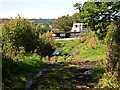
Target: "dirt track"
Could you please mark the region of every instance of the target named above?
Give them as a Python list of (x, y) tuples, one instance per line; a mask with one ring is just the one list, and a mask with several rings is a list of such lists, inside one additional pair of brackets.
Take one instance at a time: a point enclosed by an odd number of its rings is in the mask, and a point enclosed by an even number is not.
[(94, 75), (92, 74), (92, 70), (95, 66), (101, 64), (98, 62), (90, 62), (82, 59), (76, 58), (75, 58), (70, 61), (71, 62), (66, 62), (56, 63), (56, 61), (52, 59), (50, 62), (53, 63), (48, 65), (52, 67), (50, 67), (45, 70), (39, 78), (36, 79), (38, 79), (36, 83), (33, 84), (35, 85), (32, 85), (30, 90), (57, 90), (55, 89), (59, 90), (63, 89), (64, 90), (69, 89), (73, 89), (90, 88), (94, 88), (94, 87), (96, 83), (94, 80)]

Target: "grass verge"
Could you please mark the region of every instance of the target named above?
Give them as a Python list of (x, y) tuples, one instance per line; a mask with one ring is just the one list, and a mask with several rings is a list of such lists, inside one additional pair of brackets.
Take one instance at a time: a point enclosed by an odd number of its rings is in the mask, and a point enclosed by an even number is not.
[[(72, 53), (75, 52), (75, 53), (75, 56), (73, 57), (85, 59), (91, 61), (99, 61), (106, 58), (106, 54), (107, 50), (106, 45), (98, 43), (98, 44), (93, 47), (87, 47), (85, 43), (81, 43), (77, 40), (70, 40), (68, 41), (57, 41), (57, 43), (61, 44), (62, 51), (60, 56), (64, 56), (68, 58), (70, 57), (68, 56), (72, 56)], [(76, 52), (74, 51), (78, 51)]]
[(16, 89), (20, 88), (24, 88), (24, 87), (29, 80), (37, 73), (39, 69), (43, 67), (45, 64), (46, 63), (41, 60), (40, 59), (39, 55), (35, 54), (30, 54), (28, 55), (19, 55), (18, 57), (18, 61), (15, 61), (11, 59), (4, 56), (3, 55), (2, 62), (2, 76), (3, 74), (2, 80), (3, 84), (2, 86), (3, 90), (10, 89), (10, 90), (13, 89), (18, 88)]

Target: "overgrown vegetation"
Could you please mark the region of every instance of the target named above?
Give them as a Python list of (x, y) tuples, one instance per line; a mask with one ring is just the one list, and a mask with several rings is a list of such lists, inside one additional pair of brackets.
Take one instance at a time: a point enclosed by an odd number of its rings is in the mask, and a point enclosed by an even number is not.
[[(74, 57), (74, 58), (78, 58), (85, 59), (90, 61), (94, 61), (98, 60), (98, 61), (107, 59), (106, 58), (106, 53), (107, 51), (106, 46), (104, 42), (98, 40), (94, 33), (95, 32), (91, 32), (89, 31), (85, 33), (83, 33), (85, 34), (81, 36), (77, 39), (79, 40), (62, 41), (57, 41), (60, 45), (61, 43), (62, 51), (61, 56), (65, 56), (63, 57), (67, 59), (65, 60), (67, 60)], [(72, 54), (75, 53), (75, 54), (73, 57)]]
[[(81, 36), (80, 36), (78, 40), (70, 41), (58, 41), (59, 44), (61, 44), (62, 50), (61, 56), (58, 58), (58, 62), (64, 62), (64, 60), (71, 60), (73, 58), (79, 58), (91, 61), (100, 61), (104, 62), (100, 65), (102, 66), (97, 66), (93, 71), (94, 75), (94, 79), (96, 82), (96, 88), (119, 88), (119, 64), (119, 46), (115, 46), (119, 44), (114, 44), (115, 43), (116, 43), (115, 39), (118, 35), (117, 36), (115, 35), (119, 33), (117, 33), (113, 32), (117, 30), (119, 31), (118, 26), (120, 25), (116, 22), (110, 24), (113, 24), (109, 26), (109, 31), (106, 39), (104, 40), (107, 40), (107, 46), (105, 42), (106, 41), (99, 41), (96, 36), (94, 32), (88, 32)], [(76, 51), (76, 50), (80, 53), (76, 53), (75, 56), (72, 57), (72, 52)], [(118, 40), (117, 43), (119, 42), (118, 36), (117, 40)], [(112, 42), (110, 41), (111, 39), (112, 41)], [(115, 28), (110, 28), (113, 27)], [(115, 50), (114, 52), (112, 51)], [(118, 54), (118, 58), (117, 56)]]
[(117, 2), (86, 2), (82, 5), (84, 6), (81, 6), (81, 3), (77, 3), (76, 8), (81, 10), (81, 12), (77, 14), (79, 16), (78, 19), (79, 20), (82, 22), (84, 22), (88, 23), (88, 25), (92, 31), (94, 31), (99, 39), (102, 40), (103, 40), (107, 33), (107, 27), (113, 20), (117, 20), (120, 16), (119, 17), (118, 13), (120, 9), (120, 3), (119, 1)]
[(120, 29), (120, 20), (116, 21), (115, 21), (111, 23), (108, 27), (107, 42), (108, 52), (108, 56), (107, 61), (108, 59), (109, 69), (111, 69), (112, 71), (116, 70), (114, 71), (120, 71), (118, 70), (120, 66), (119, 67), (120, 63), (120, 35), (119, 37)]
[[(73, 6), (77, 9), (79, 9), (79, 13), (76, 13), (72, 16), (63, 16), (59, 18), (56, 21), (53, 25), (52, 29), (56, 32), (58, 31), (61, 32), (61, 31), (66, 32), (70, 31), (74, 20), (80, 20), (80, 22), (87, 22), (89, 26), (91, 31), (89, 31), (85, 33), (78, 38), (78, 40), (70, 41), (57, 41), (56, 43), (52, 37), (52, 32), (50, 32), (50, 28), (49, 25), (42, 26), (33, 24), (28, 20), (20, 17), (16, 18), (6, 22), (2, 23), (3, 42), (2, 46), (3, 60), (2, 65), (3, 63), (3, 87), (4, 89), (19, 88), (26, 86), (25, 85), (32, 76), (37, 72), (39, 68), (43, 67), (51, 54), (57, 47), (62, 49), (61, 55), (57, 57), (57, 61), (59, 62), (63, 62), (68, 61), (74, 58), (77, 58), (92, 61), (100, 61), (100, 59), (103, 63), (103, 66), (97, 67), (93, 70), (95, 77), (94, 79), (99, 83), (95, 86), (98, 88), (119, 88), (120, 70), (120, 39), (119, 35), (120, 31), (120, 22), (119, 18), (118, 13), (120, 9), (120, 3), (118, 2), (85, 2), (82, 7), (82, 5), (78, 3), (77, 3)], [(54, 80), (48, 83), (52, 87), (48, 87), (51, 89), (55, 87), (61, 88), (62, 86), (57, 82), (53, 79)], [(54, 74), (49, 74), (48, 78), (56, 78), (55, 74), (53, 73)], [(66, 72), (65, 74), (73, 76), (73, 73), (70, 73)], [(56, 71), (60, 71), (57, 68)], [(47, 84), (45, 83), (43, 82), (43, 84)], [(67, 85), (70, 86), (71, 84)], [(42, 60), (45, 59), (47, 60)]]
[[(37, 27), (32, 24), (27, 20), (23, 18), (22, 18), (19, 16), (18, 18), (12, 19), (8, 22), (3, 23), (2, 27), (3, 33), (3, 50), (4, 54), (8, 54), (10, 57), (10, 55), (13, 56), (17, 56), (14, 54), (18, 54), (16, 53), (20, 52), (20, 48), (24, 49), (26, 53), (27, 52), (32, 52), (32, 53), (36, 51), (37, 52), (43, 56), (50, 55), (51, 53), (54, 49), (55, 48), (54, 45), (55, 44), (53, 39), (52, 38), (52, 34), (49, 34), (52, 32), (38, 32), (41, 30), (40, 27)], [(41, 51), (45, 51), (48, 50), (48, 53), (45, 53)]]
[(52, 31), (55, 32), (70, 32), (71, 29), (73, 24), (73, 17), (68, 15), (66, 16), (62, 16), (57, 19), (52, 25)]
[[(97, 36), (99, 40), (103, 40), (105, 43), (105, 38), (107, 34), (107, 36), (106, 41), (107, 39), (107, 46), (108, 54), (106, 60), (107, 58), (107, 63), (104, 65), (108, 66), (105, 68), (108, 70), (103, 77), (100, 87), (101, 88), (118, 88), (118, 86), (119, 86), (117, 82), (119, 82), (120, 72), (120, 67), (119, 69), (120, 62), (119, 57), (120, 49), (119, 45), (120, 47), (119, 39), (120, 39), (118, 34), (120, 30), (119, 23), (120, 23), (119, 19), (120, 17), (119, 13), (120, 7), (120, 3), (119, 1), (117, 2), (85, 2), (82, 7), (80, 3), (78, 3), (76, 4), (75, 8), (82, 10), (76, 15), (80, 17), (78, 19), (82, 22), (87, 22), (91, 30), (94, 31)], [(109, 77), (111, 77), (111, 79), (109, 82), (108, 78)], [(106, 76), (108, 75), (108, 77), (107, 78)], [(116, 73), (118, 74), (113, 74)], [(108, 79), (108, 83), (107, 81)]]
[(22, 55), (19, 54), (17, 57), (18, 61), (15, 61), (10, 58), (9, 58), (5, 56), (2, 57), (2, 66), (3, 64), (2, 71), (2, 76), (3, 74), (2, 80), (3, 84), (2, 86), (3, 90), (10, 89), (20, 88), (24, 88), (26, 84), (26, 82), (27, 84), (29, 80), (34, 77), (35, 74), (38, 73), (38, 70), (43, 67), (46, 63), (42, 60), (40, 60), (40, 56), (36, 54)]
[[(97, 77), (93, 78), (95, 76), (90, 75), (92, 76), (86, 76), (84, 73), (88, 70), (89, 70), (90, 67), (86, 67), (83, 65), (84, 68), (81, 68), (81, 65), (78, 64), (80, 63), (73, 64), (75, 63), (68, 62), (70, 63), (59, 63), (53, 67), (48, 70), (49, 73), (47, 73), (43, 76), (42, 77), (38, 84), (38, 85), (33, 86), (35, 90), (44, 89), (52, 89), (56, 90), (67, 89), (80, 89), (87, 88), (91, 87), (89, 88), (94, 88), (94, 87), (97, 82), (96, 79), (97, 81), (99, 77), (100, 78), (99, 76), (103, 76), (102, 75), (104, 72), (104, 68), (99, 67), (99, 69), (97, 66), (93, 73), (97, 76), (98, 76), (97, 79), (95, 78)], [(83, 63), (81, 62), (82, 65)]]
[(53, 51), (55, 48), (55, 42), (53, 38), (52, 37), (52, 33), (46, 30), (40, 29), (42, 28), (31, 23), (30, 22), (29, 20), (22, 18), (19, 15), (18, 17), (9, 21), (2, 23), (2, 34), (3, 38), (2, 51), (3, 55), (2, 59), (2, 63), (3, 67), (2, 66), (3, 72), (3, 89), (9, 88), (7, 89), (16, 88), (23, 88), (30, 78), (34, 76), (34, 74), (38, 72), (38, 68), (39, 69), (45, 65), (46, 63), (43, 57), (48, 56), (50, 56)]
[(120, 40), (119, 42), (120, 38), (118, 34), (119, 32), (120, 34), (120, 20), (119, 20), (112, 22), (108, 27), (108, 31), (106, 39), (107, 46), (108, 50), (107, 57), (106, 67), (107, 71), (103, 76), (99, 83), (98, 84), (99, 87), (102, 88), (119, 88), (120, 86), (120, 81), (119, 83), (120, 75)]

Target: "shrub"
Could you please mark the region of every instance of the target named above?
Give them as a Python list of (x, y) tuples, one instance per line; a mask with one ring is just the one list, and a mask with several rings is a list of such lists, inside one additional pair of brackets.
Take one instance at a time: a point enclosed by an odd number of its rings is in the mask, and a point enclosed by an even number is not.
[(97, 87), (100, 88), (107, 88), (107, 89), (111, 88), (115, 88), (115, 89), (119, 88), (119, 83), (118, 83), (115, 73), (114, 76), (111, 72), (107, 72), (106, 74), (105, 72), (99, 82)]
[(8, 22), (3, 23), (2, 27), (3, 35), (3, 50), (4, 54), (5, 54), (10, 57), (13, 58), (20, 52), (20, 48), (22, 47), (25, 51), (26, 52), (32, 53), (36, 52), (41, 55), (44, 56), (50, 55), (53, 51), (55, 49), (54, 44), (55, 46), (55, 42), (53, 38), (52, 37), (52, 33), (50, 32), (45, 32), (41, 31), (42, 29), (38, 26), (35, 25), (31, 23), (30, 22), (29, 20), (22, 18), (19, 16), (18, 18), (12, 19)]
[(94, 78), (93, 76), (95, 82), (98, 83), (100, 78), (102, 78), (102, 77), (105, 72), (105, 67), (101, 66), (102, 65), (97, 65), (93, 70), (93, 74)]
[(108, 27), (108, 31), (106, 39), (107, 40), (106, 43), (107, 41), (108, 51), (108, 58), (107, 56), (108, 63), (108, 67), (110, 71), (114, 71), (117, 70), (119, 74), (120, 72), (120, 34), (119, 36), (120, 32), (120, 20), (116, 21), (115, 21), (111, 23)]
[(105, 85), (106, 86), (102, 85), (102, 87), (115, 88), (113, 87), (117, 88), (118, 86), (118, 82), (120, 83), (119, 81), (120, 77), (120, 34), (119, 36), (120, 30), (120, 19), (119, 19), (116, 21), (110, 22), (112, 23), (108, 26), (108, 30), (106, 38), (105, 38), (107, 46), (108, 51), (107, 54), (107, 64), (106, 62), (107, 69), (108, 71), (106, 75), (104, 75), (105, 77), (104, 76), (100, 84), (102, 84), (104, 81)]
[(55, 41), (52, 36), (52, 32), (46, 32), (48, 33), (44, 33), (41, 38), (41, 42), (40, 42), (38, 47), (39, 47), (40, 50), (37, 50), (40, 52), (41, 56), (50, 56), (55, 49), (56, 47), (55, 48), (56, 44)]
[(32, 24), (31, 24), (29, 20), (22, 18), (19, 16), (18, 18), (12, 19), (10, 21), (2, 23), (3, 39), (2, 49), (3, 51), (3, 63), (2, 61), (3, 67), (3, 87), (6, 88), (10, 88), (8, 89), (15, 88), (22, 88), (31, 76), (37, 72), (38, 70), (39, 69), (45, 65), (45, 61), (44, 63), (41, 59), (43, 58), (40, 56), (46, 56), (51, 54), (54, 49), (55, 42), (52, 37), (52, 33), (48, 32), (46, 33), (42, 32), (38, 32), (41, 30), (40, 27), (37, 27), (37, 28)]
[(28, 52), (34, 51), (37, 45), (38, 44), (36, 44), (38, 40), (38, 36), (36, 36), (34, 31), (33, 30), (32, 24), (27, 20), (23, 18), (19, 17), (20, 18), (11, 19), (9, 22), (3, 23), (2, 27), (3, 35), (3, 50), (5, 53), (9, 51), (11, 52), (14, 51), (19, 51), (19, 47), (24, 47), (25, 51)]
[(85, 32), (80, 36), (79, 37), (78, 41), (81, 43), (86, 44), (85, 46), (87, 46), (87, 48), (94, 48), (99, 42), (99, 41), (95, 33), (95, 32), (89, 30)]

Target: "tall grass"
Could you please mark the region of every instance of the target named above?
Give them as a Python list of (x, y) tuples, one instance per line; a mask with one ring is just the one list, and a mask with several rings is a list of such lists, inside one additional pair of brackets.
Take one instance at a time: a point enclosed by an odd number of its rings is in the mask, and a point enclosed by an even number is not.
[[(59, 43), (61, 45), (62, 51), (61, 55), (63, 56), (66, 55), (64, 56), (69, 55), (70, 57), (75, 50), (76, 50), (80, 53), (78, 53), (74, 56), (77, 58), (81, 58), (92, 61), (98, 61), (104, 59), (106, 59), (106, 55), (107, 49), (105, 44), (97, 40), (93, 42), (91, 38), (94, 38), (92, 37), (96, 38), (92, 32), (91, 32), (87, 34), (82, 36), (82, 41), (80, 41), (80, 38), (76, 40), (61, 41), (57, 41), (57, 43)], [(93, 44), (94, 43), (96, 44)]]
[(106, 58), (106, 52), (107, 50), (105, 45), (98, 45), (100, 46), (96, 46), (93, 48), (86, 48), (85, 50), (85, 46), (81, 46), (81, 48), (79, 48), (80, 53), (75, 57), (82, 58), (92, 61), (98, 61)]

